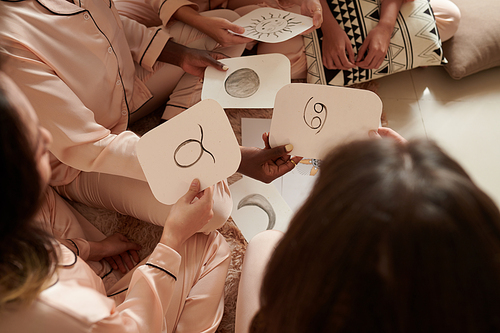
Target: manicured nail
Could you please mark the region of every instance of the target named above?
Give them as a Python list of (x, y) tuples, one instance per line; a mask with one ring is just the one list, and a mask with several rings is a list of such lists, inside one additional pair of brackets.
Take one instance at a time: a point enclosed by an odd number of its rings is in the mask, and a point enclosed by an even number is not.
[(293, 145), (291, 144), (287, 144), (285, 147), (287, 153), (292, 151), (293, 149)]
[(225, 71), (226, 71), (230, 68), (226, 65), (225, 65), (221, 68)]

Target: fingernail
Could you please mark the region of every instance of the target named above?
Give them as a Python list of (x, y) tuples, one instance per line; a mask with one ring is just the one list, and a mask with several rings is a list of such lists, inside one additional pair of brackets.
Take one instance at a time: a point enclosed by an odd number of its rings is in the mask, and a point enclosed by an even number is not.
[(377, 131), (373, 130), (370, 130), (369, 133), (368, 132), (370, 138), (374, 138), (378, 137), (378, 135)]
[(197, 187), (199, 183), (199, 180), (198, 179), (194, 179), (191, 184), (191, 187)]
[(293, 145), (291, 144), (287, 144), (285, 147), (287, 153), (292, 151), (293, 149)]
[(221, 68), (225, 71), (226, 71), (230, 68), (226, 65), (225, 65)]

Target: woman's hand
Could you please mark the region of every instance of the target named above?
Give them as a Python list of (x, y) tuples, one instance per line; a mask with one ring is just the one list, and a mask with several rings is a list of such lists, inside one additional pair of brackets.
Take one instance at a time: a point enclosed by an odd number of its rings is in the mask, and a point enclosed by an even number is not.
[(323, 65), (329, 69), (337, 69), (348, 70), (355, 67), (354, 52), (350, 41), (347, 35), (341, 27), (336, 22), (330, 26), (326, 27), (323, 24), (322, 33), (323, 31), (322, 53)]
[(293, 147), (292, 145), (285, 145), (271, 148), (269, 144), (269, 133), (264, 133), (262, 137), (265, 143), (265, 148), (263, 149), (252, 147), (240, 147), (242, 156), (238, 172), (263, 182), (268, 183), (292, 170), (302, 158), (297, 156), (291, 157), (288, 153), (292, 151)]
[(223, 18), (200, 15), (195, 9), (188, 5), (179, 7), (173, 15), (175, 19), (193, 27), (212, 38), (223, 47), (238, 44), (245, 44), (252, 41), (252, 39), (236, 35), (230, 32), (231, 31), (241, 34), (245, 31), (243, 27), (238, 26)]
[(321, 0), (321, 4), (324, 14), (324, 21), (321, 29), (323, 34), (322, 47), (322, 58), (324, 66), (329, 69), (338, 69), (347, 70), (355, 67), (354, 63), (355, 61), (354, 54), (350, 40), (344, 30), (341, 28), (331, 12), (326, 0)]
[(160, 61), (172, 64), (181, 67), (185, 72), (203, 78), (206, 67), (210, 66), (216, 68), (217, 70), (224, 71), (229, 68), (217, 60), (228, 58), (220, 53), (212, 52), (190, 48), (169, 40), (162, 51), (158, 59)]
[(361, 68), (370, 69), (376, 69), (380, 67), (386, 56), (393, 30), (393, 28), (383, 24), (379, 24), (370, 31), (362, 45), (358, 51), (357, 58), (355, 65)]
[(213, 187), (210, 187), (200, 192), (200, 183), (198, 179), (193, 180), (187, 193), (176, 202), (172, 207), (166, 221), (160, 242), (170, 247), (178, 252), (185, 241), (205, 226), (213, 216)]
[(369, 132), (369, 136), (372, 138), (387, 138), (392, 139), (401, 144), (406, 144), (407, 140), (404, 138), (398, 133), (390, 128), (386, 127), (379, 127), (377, 131), (373, 130)]
[(253, 39), (241, 36), (235, 35), (233, 32), (240, 34), (244, 33), (245, 29), (242, 27), (232, 23), (226, 19), (217, 17), (213, 17), (203, 16), (199, 15), (199, 21), (196, 28), (207, 35), (213, 39), (223, 47), (239, 44), (245, 44), (253, 41)]
[(323, 22), (323, 17), (322, 8), (319, 0), (303, 0), (300, 5), (301, 7), (301, 15), (312, 17), (313, 21), (313, 27), (302, 33), (302, 35), (307, 34), (315, 30), (320, 28)]
[[(88, 260), (93, 261), (99, 261), (103, 259), (107, 261), (113, 269), (117, 270), (119, 269), (122, 273), (126, 273), (128, 268), (130, 271), (140, 260), (137, 251), (141, 249), (141, 246), (128, 240), (128, 238), (121, 234), (116, 233), (98, 242), (93, 242), (89, 241), (90, 251)], [(135, 260), (135, 263), (131, 260)]]

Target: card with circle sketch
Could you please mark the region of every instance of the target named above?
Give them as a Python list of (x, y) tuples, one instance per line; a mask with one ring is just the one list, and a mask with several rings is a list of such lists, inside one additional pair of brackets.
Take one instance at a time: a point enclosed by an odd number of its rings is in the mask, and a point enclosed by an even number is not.
[(276, 94), (282, 87), (291, 82), (290, 63), (287, 57), (281, 54), (268, 54), (264, 55), (249, 56), (223, 59), (220, 61), (230, 68), (224, 72), (211, 67), (206, 67), (202, 91), (202, 100), (209, 98), (217, 101), (225, 108), (272, 108)]
[(230, 186), (233, 203), (233, 207), (231, 216), (247, 241), (249, 241), (258, 233), (265, 230), (277, 230), (285, 232), (293, 215), (292, 211), (273, 184), (266, 184), (245, 176)]
[(254, 10), (234, 21), (233, 23), (244, 28), (245, 32), (239, 35), (263, 42), (272, 43), (277, 43), (285, 41), (300, 34), (313, 26), (313, 19), (309, 17), (270, 7), (263, 7)]
[(270, 145), (275, 146), (291, 143), (294, 147), (292, 154), (309, 158), (321, 158), (328, 149), (334, 146), (350, 140), (368, 138), (369, 130), (378, 130), (382, 109), (382, 102), (376, 94), (368, 90), (324, 85), (295, 83), (285, 86), (277, 93), (270, 130)]
[(192, 180), (198, 177), (202, 190), (230, 176), (236, 172), (239, 166), (241, 158), (240, 148), (228, 119), (222, 107), (215, 100), (204, 100), (142, 136), (137, 145), (137, 155), (148, 182), (155, 197), (161, 202), (167, 204), (173, 204), (186, 193)]

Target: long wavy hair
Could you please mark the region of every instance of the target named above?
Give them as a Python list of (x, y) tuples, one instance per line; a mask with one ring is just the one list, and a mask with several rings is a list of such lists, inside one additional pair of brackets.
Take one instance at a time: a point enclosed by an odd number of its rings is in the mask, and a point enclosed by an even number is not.
[(0, 86), (0, 189), (3, 194), (0, 206), (0, 311), (9, 304), (27, 304), (35, 299), (54, 270), (54, 260), (57, 260), (51, 237), (37, 228), (33, 223), (33, 219), (39, 207), (43, 189), (35, 158), (34, 145), (27, 136), (28, 131), (15, 107), (8, 100), (4, 90)]
[(323, 160), (319, 177), (310, 196), (292, 220), (288, 230), (270, 260), (261, 291), (261, 308), (252, 321), (251, 332), (293, 333), (298, 332), (385, 332), (500, 332), (500, 213), (494, 202), (474, 184), (464, 170), (431, 141), (413, 141), (403, 146), (389, 140), (371, 140), (351, 143), (334, 150)]

